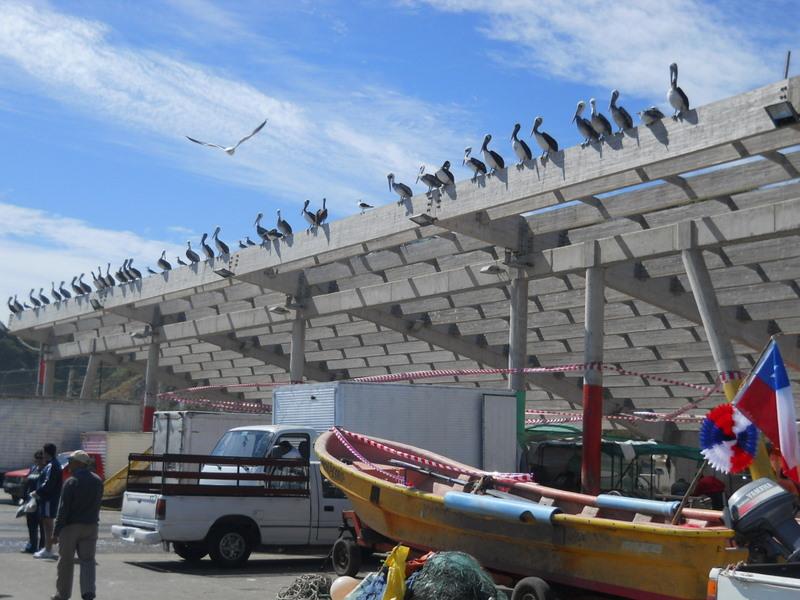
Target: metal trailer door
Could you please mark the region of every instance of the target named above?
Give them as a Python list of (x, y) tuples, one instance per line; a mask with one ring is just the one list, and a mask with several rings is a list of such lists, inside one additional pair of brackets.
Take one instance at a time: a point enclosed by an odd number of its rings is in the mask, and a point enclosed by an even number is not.
[(483, 398), (482, 457), (482, 469), (489, 471), (512, 472), (516, 471), (517, 436), (516, 423), (517, 400), (515, 396), (507, 395), (493, 395), (485, 394)]

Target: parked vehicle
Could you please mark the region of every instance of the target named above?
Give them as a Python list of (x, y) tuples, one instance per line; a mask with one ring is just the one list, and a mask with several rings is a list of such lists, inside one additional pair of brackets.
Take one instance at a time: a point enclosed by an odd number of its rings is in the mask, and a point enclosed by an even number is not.
[[(26, 467), (12, 471), (6, 473), (3, 483), (3, 488), (11, 497), (13, 504), (18, 504), (24, 495), (29, 467)], [(58, 454), (58, 460), (62, 467), (63, 480), (66, 480), (71, 474), (68, 468), (68, 460), (71, 452), (63, 452)], [(93, 459), (94, 463), (93, 469), (103, 479), (105, 475), (102, 458), (98, 453), (88, 452), (89, 456)]]
[(157, 411), (154, 416), (151, 446), (154, 454), (209, 454), (224, 433), (233, 428), (249, 425), (267, 425), (271, 423), (270, 414), (196, 411)]
[(338, 536), (342, 511), (350, 506), (342, 493), (322, 477), (313, 447), (316, 431), (306, 427), (263, 425), (234, 428), (224, 434), (209, 455), (130, 455), (130, 461), (149, 460), (152, 466), (145, 469), (129, 468), (127, 488), (123, 501), (121, 524), (112, 526), (113, 537), (129, 542), (147, 544), (168, 543), (181, 558), (196, 562), (209, 554), (214, 561), (225, 568), (245, 563), (254, 549), (273, 547), (318, 548), (325, 553)]

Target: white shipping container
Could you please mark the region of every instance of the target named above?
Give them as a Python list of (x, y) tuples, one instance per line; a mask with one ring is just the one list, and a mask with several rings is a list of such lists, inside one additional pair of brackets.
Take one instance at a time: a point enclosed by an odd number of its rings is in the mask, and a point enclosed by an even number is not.
[(105, 477), (109, 478), (120, 470), (128, 465), (128, 454), (145, 452), (152, 445), (152, 437), (150, 433), (141, 432), (95, 431), (81, 432), (81, 446), (85, 451), (98, 453), (102, 458)]
[(193, 454), (206, 455), (210, 453), (223, 433), (235, 427), (250, 425), (262, 425), (271, 424), (270, 415), (261, 413), (238, 413), (191, 411), (159, 411), (155, 413), (152, 437), (153, 453), (158, 454)]
[(516, 396), (512, 391), (411, 384), (392, 384), (349, 382), (331, 382), (316, 384), (302, 384), (279, 387), (273, 391), (273, 415), (275, 424), (308, 426), (321, 433), (336, 425), (352, 431), (416, 446), (476, 467), (492, 471), (512, 472), (516, 470), (518, 451), (516, 435), (519, 417)]

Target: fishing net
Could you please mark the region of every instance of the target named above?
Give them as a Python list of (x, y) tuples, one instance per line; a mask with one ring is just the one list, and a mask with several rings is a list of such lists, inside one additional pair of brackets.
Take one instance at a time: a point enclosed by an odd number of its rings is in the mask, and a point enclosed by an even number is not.
[(299, 577), (289, 586), (281, 590), (276, 596), (276, 600), (326, 600), (330, 598), (330, 589), (332, 581), (329, 576), (317, 574), (306, 574)]
[(492, 580), (473, 557), (461, 552), (439, 552), (429, 558), (422, 569), (411, 576), (406, 582), (407, 586), (406, 600), (507, 600), (506, 594), (496, 588)]

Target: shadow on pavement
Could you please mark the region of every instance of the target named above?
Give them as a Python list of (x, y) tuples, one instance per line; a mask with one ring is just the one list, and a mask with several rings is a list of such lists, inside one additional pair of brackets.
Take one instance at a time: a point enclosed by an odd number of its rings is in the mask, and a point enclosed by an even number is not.
[(211, 561), (207, 559), (203, 560), (198, 563), (191, 563), (184, 561), (169, 560), (157, 561), (125, 561), (129, 565), (158, 572), (202, 576), (227, 577), (238, 577), (244, 575), (261, 575), (330, 571), (330, 562), (319, 557), (302, 558), (270, 559), (251, 559), (242, 568), (228, 569), (218, 567)]

